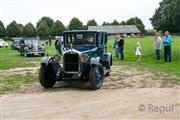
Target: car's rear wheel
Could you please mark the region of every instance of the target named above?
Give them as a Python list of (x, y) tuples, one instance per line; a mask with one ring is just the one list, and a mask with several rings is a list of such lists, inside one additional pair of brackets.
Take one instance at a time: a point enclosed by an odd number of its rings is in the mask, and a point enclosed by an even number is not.
[(24, 57), (29, 57), (29, 54), (26, 54), (25, 52)]
[(89, 76), (90, 84), (92, 89), (96, 90), (100, 88), (101, 88), (102, 84), (103, 84), (104, 76), (104, 72), (102, 64), (98, 64), (100, 65), (94, 66), (91, 67)]
[(53, 66), (50, 64), (46, 66), (45, 67), (41, 66), (39, 72), (39, 81), (41, 85), (45, 88), (52, 88), (54, 85), (56, 81), (56, 76), (54, 72)]
[(46, 53), (41, 53), (42, 58), (45, 54)]

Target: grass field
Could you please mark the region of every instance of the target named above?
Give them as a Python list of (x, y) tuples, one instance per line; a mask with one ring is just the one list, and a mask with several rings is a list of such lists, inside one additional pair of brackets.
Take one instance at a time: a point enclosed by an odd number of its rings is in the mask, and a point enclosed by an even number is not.
[[(113, 65), (119, 65), (120, 68), (122, 64), (124, 66), (139, 68), (138, 69), (143, 71), (146, 70), (150, 71), (156, 75), (156, 77), (159, 77), (164, 76), (163, 79), (166, 80), (172, 81), (178, 83), (180, 83), (180, 79), (176, 79), (180, 77), (180, 73), (179, 75), (180, 67), (180, 36), (174, 36), (173, 38), (172, 51), (172, 62), (170, 63), (165, 63), (163, 59), (163, 49), (162, 47), (161, 54), (161, 59), (160, 61), (156, 61), (155, 56), (155, 52), (153, 48), (154, 42), (154, 38), (152, 37), (132, 38), (126, 38), (125, 41), (125, 50), (124, 48), (125, 59), (124, 61), (113, 59)], [(31, 57), (25, 58), (24, 56), (20, 56), (18, 52), (9, 47), (7, 48), (0, 48), (0, 70), (5, 70), (22, 67), (27, 67), (38, 66), (42, 57)], [(2, 80), (0, 76), (0, 87), (3, 93), (5, 91), (10, 91), (19, 88), (20, 83), (21, 84), (28, 84), (33, 82), (37, 82), (37, 76), (33, 76), (31, 74), (27, 74), (23, 75), (18, 75), (7, 77), (6, 79)], [(142, 58), (141, 62), (136, 62), (135, 50), (136, 42), (139, 41), (141, 45), (142, 49)], [(55, 49), (52, 43), (52, 46), (45, 46), (46, 52), (49, 56), (53, 56), (55, 53)], [(113, 52), (113, 40), (109, 40), (108, 43), (108, 52), (114, 53)], [(174, 75), (178, 77), (173, 78)], [(10, 41), (9, 44), (11, 44)]]
[[(125, 39), (125, 48), (124, 52), (125, 56), (125, 60), (124, 61), (116, 60), (114, 58), (114, 65), (120, 64), (138, 67), (144, 69), (148, 69), (154, 72), (161, 71), (168, 73), (176, 74), (176, 75), (180, 76), (179, 72), (180, 70), (180, 37), (176, 36), (174, 38), (173, 36), (172, 53), (172, 62), (170, 63), (165, 63), (163, 58), (163, 48), (162, 46), (161, 55), (161, 59), (160, 61), (156, 61), (155, 55), (155, 51), (153, 47), (154, 45), (154, 41), (153, 37), (134, 38)], [(136, 42), (139, 41), (141, 45), (142, 49), (142, 58), (141, 62), (136, 62), (135, 51), (134, 47), (136, 46)], [(108, 44), (109, 45), (108, 49), (109, 47), (108, 51), (112, 51), (113, 40), (110, 40)]]
[[(151, 69), (167, 71), (172, 71), (176, 72), (180, 71), (180, 37), (175, 36), (174, 38), (173, 36), (172, 55), (172, 62), (170, 63), (164, 63), (163, 58), (163, 49), (162, 47), (161, 54), (161, 58), (162, 58), (158, 63), (155, 59), (155, 52), (153, 48), (154, 42), (154, 41), (153, 37), (133, 38), (129, 38), (125, 39), (125, 48), (124, 52), (125, 56), (125, 60), (124, 61), (116, 60), (114, 59), (113, 61), (114, 65), (123, 64), (128, 64), (135, 65), (143, 67), (151, 68)], [(41, 59), (41, 57), (30, 57), (26, 58), (22, 56), (20, 56), (18, 52), (14, 50), (13, 50), (9, 47), (7, 48), (0, 48), (0, 70), (8, 69), (13, 68), (21, 67), (34, 66), (38, 64)], [(141, 43), (142, 49), (142, 61), (138, 63), (136, 61), (135, 51), (134, 47), (136, 46), (136, 42), (138, 41)], [(52, 43), (52, 46), (45, 46), (46, 51), (46, 55), (47, 54), (51, 56), (55, 54), (55, 49)], [(109, 40), (108, 43), (108, 52), (114, 53), (113, 52), (113, 47), (112, 49), (113, 44), (113, 40)], [(11, 44), (10, 41), (9, 44)]]

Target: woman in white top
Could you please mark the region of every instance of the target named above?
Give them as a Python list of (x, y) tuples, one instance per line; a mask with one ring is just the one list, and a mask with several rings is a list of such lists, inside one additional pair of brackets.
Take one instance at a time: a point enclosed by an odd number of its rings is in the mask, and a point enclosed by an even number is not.
[(141, 54), (142, 56), (141, 50), (141, 46), (139, 42), (137, 42), (136, 47), (135, 55), (137, 56), (137, 61), (141, 61)]

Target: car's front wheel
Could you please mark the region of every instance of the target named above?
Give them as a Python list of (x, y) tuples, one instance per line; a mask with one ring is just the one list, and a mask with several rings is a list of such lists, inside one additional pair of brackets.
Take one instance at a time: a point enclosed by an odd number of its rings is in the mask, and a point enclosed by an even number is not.
[(41, 66), (39, 72), (39, 81), (41, 85), (45, 88), (52, 88), (54, 85), (56, 81), (56, 76), (54, 72), (53, 66), (50, 64), (46, 66), (45, 67)]
[(100, 88), (101, 88), (102, 84), (103, 84), (104, 76), (104, 72), (102, 64), (98, 64), (100, 65), (93, 66), (91, 67), (89, 76), (90, 84), (92, 89), (96, 90)]

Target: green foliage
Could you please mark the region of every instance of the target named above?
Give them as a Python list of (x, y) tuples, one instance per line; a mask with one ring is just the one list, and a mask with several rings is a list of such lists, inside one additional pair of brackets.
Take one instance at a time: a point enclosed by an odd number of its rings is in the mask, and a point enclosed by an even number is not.
[(141, 32), (143, 35), (145, 32), (145, 27), (141, 19), (137, 17), (133, 17), (135, 18), (131, 18), (126, 21), (126, 24), (129, 25), (136, 25), (136, 26)]
[(91, 20), (90, 20), (87, 22), (87, 26), (98, 26), (97, 22), (93, 19)]
[(103, 26), (110, 26), (112, 24), (104, 21), (102, 25)]
[(156, 30), (161, 31), (159, 30), (164, 31), (162, 32), (169, 30), (167, 31), (174, 32), (180, 32), (180, 21), (179, 23), (180, 17), (180, 0), (164, 0), (159, 3), (159, 5), (160, 5), (158, 9), (156, 9), (155, 13), (151, 19), (150, 17), (151, 22), (153, 26)]
[(5, 35), (5, 28), (2, 22), (0, 20), (0, 37), (5, 37), (6, 33)]
[(27, 37), (31, 37), (36, 36), (36, 31), (32, 23), (28, 23), (28, 25), (27, 23), (23, 29), (23, 33), (22, 31), (23, 35), (23, 36)]
[(49, 28), (46, 20), (42, 20), (44, 21), (41, 21), (37, 28), (37, 35), (41, 37), (49, 36), (50, 32), (50, 28)]
[(74, 18), (71, 19), (69, 26), (68, 25), (69, 30), (79, 30), (83, 29), (83, 24), (79, 19), (74, 17)]
[(61, 21), (57, 20), (53, 25), (52, 28), (51, 35), (56, 36), (62, 35), (63, 31), (65, 31), (65, 27)]
[[(46, 31), (47, 32), (48, 31), (48, 34), (47, 33), (44, 33), (45, 36), (47, 36), (50, 35), (54, 23), (54, 20), (51, 18), (50, 17), (47, 17), (45, 16), (45, 17), (43, 17), (38, 22), (36, 27), (36, 30), (37, 30), (39, 29), (42, 28), (42, 24), (45, 24), (43, 26), (46, 26), (46, 27), (43, 27), (44, 29), (43, 31)], [(39, 33), (40, 35), (42, 35), (42, 33)], [(45, 30), (45, 28), (47, 29)], [(45, 23), (45, 22), (47, 22)], [(43, 22), (43, 23), (42, 22)], [(46, 24), (46, 25), (45, 25)]]
[(127, 22), (123, 21), (119, 24), (122, 25), (126, 25), (126, 23)]
[(115, 20), (110, 24), (113, 25), (119, 25), (119, 22), (116, 20)]
[(8, 37), (20, 37), (22, 34), (22, 30), (23, 26), (21, 24), (17, 24), (16, 21), (12, 21), (7, 27), (6, 29), (6, 33)]

